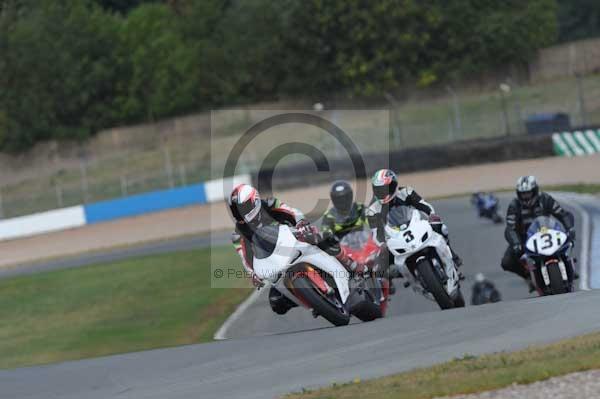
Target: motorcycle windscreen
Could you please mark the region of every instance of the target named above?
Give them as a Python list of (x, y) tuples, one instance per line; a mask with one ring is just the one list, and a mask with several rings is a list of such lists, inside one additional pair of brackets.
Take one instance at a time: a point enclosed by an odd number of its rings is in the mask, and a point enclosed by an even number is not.
[(370, 232), (366, 230), (359, 230), (348, 233), (344, 236), (340, 243), (341, 245), (346, 246), (352, 249), (361, 249), (365, 246), (368, 241), (370, 236)]
[(270, 257), (273, 253), (277, 245), (278, 238), (279, 234), (279, 225), (268, 225), (259, 227), (255, 232), (252, 241), (252, 246), (255, 258), (260, 259), (264, 259)]
[(400, 207), (395, 207), (390, 210), (387, 217), (387, 224), (391, 227), (401, 230), (405, 229), (410, 224), (413, 212), (413, 208), (406, 206), (398, 206)]
[(567, 232), (562, 223), (555, 218), (551, 216), (540, 216), (534, 219), (534, 220), (528, 229), (527, 234), (528, 239), (540, 231), (551, 230), (559, 231), (565, 233)]

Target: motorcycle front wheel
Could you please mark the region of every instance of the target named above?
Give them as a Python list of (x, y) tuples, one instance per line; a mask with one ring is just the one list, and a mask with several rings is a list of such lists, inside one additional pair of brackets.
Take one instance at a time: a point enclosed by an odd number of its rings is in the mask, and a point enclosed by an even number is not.
[(494, 213), (492, 217), (492, 219), (495, 224), (499, 224), (504, 222), (503, 218), (498, 213)]
[(455, 306), (454, 302), (443, 287), (442, 283), (436, 273), (434, 272), (432, 262), (428, 259), (423, 259), (416, 266), (417, 273), (425, 288), (431, 293), (442, 310), (454, 308)]
[(340, 326), (347, 325), (350, 320), (350, 314), (344, 310), (341, 310), (328, 300), (317, 288), (313, 286), (312, 282), (306, 277), (301, 276), (296, 278), (291, 282), (296, 292), (311, 306), (314, 311), (336, 326)]
[(569, 292), (568, 291), (557, 263), (552, 263), (547, 266), (550, 282), (550, 290), (553, 295), (562, 294)]

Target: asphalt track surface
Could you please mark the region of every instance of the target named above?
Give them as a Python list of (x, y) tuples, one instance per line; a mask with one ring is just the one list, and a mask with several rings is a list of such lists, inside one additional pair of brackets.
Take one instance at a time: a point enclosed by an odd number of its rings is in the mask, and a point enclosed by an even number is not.
[(229, 330), (230, 340), (35, 367), (0, 372), (0, 398), (182, 398), (269, 398), (292, 391), (343, 382), (358, 378), (370, 378), (421, 367), (469, 354), (474, 355), (502, 350), (515, 350), (529, 345), (545, 343), (600, 329), (600, 318), (597, 305), (600, 300), (600, 291), (589, 291), (553, 297), (524, 299), (530, 297), (523, 281), (499, 269), (499, 260), (505, 248), (503, 228), (477, 218), (465, 198), (438, 201), (434, 204), (449, 226), (454, 248), (464, 258), (463, 272), (468, 276), (463, 286), (466, 299), (470, 300), (470, 287), (474, 274), (481, 271), (498, 285), (505, 301), (495, 304), (440, 312), (434, 304), (409, 290), (399, 289), (392, 301), (388, 318), (369, 323), (359, 323), (344, 327), (333, 328), (301, 309), (294, 309), (284, 316), (277, 316), (269, 310), (263, 294)]

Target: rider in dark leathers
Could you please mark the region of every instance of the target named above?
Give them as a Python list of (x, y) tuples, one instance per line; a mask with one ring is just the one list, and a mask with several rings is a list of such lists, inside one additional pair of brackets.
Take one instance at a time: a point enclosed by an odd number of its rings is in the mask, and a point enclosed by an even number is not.
[(472, 287), (471, 305), (480, 305), (488, 303), (493, 303), (501, 301), (501, 294), (493, 283), (493, 282), (485, 278), (485, 277), (482, 273), (478, 273), (475, 277), (475, 282)]
[[(540, 192), (535, 176), (523, 176), (518, 179), (516, 188), (517, 198), (512, 200), (507, 210), (505, 235), (508, 245), (501, 262), (501, 266), (504, 270), (512, 272), (527, 280), (530, 285), (530, 290), (533, 290), (529, 273), (521, 263), (520, 259), (524, 252), (524, 245), (527, 230), (535, 218), (541, 216), (553, 216), (566, 227), (570, 241), (575, 241), (574, 217), (571, 213), (563, 209), (555, 199), (545, 192)], [(577, 277), (572, 264), (568, 264), (567, 271), (570, 280)]]
[(367, 224), (364, 205), (354, 202), (354, 197), (351, 185), (345, 181), (337, 181), (332, 184), (330, 192), (330, 196), (333, 206), (323, 215), (322, 220), (321, 229), (324, 235), (330, 234), (336, 237), (340, 240), (347, 234), (353, 231), (363, 229)]

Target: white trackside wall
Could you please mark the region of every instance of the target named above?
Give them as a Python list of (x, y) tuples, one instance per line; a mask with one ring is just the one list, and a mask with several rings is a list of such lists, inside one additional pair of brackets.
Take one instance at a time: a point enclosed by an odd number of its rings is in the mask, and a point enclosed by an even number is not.
[(0, 220), (0, 241), (63, 230), (81, 226), (135, 216), (153, 212), (193, 205), (200, 205), (224, 200), (235, 185), (242, 183), (251, 184), (251, 178), (248, 174), (162, 190), (139, 194), (103, 201), (37, 213), (8, 219)]
[(240, 175), (237, 176), (221, 179), (209, 181), (204, 184), (206, 200), (209, 203), (221, 201), (225, 199), (236, 185), (241, 184), (252, 184), (250, 175)]
[(75, 206), (73, 207), (63, 208), (9, 219), (0, 221), (0, 240), (4, 240), (51, 232), (82, 226), (86, 224), (85, 214), (83, 206)]

